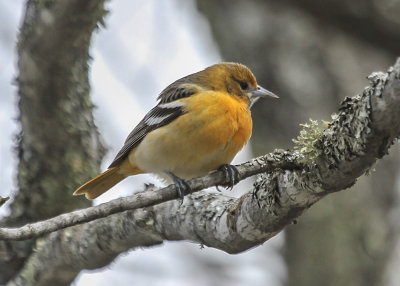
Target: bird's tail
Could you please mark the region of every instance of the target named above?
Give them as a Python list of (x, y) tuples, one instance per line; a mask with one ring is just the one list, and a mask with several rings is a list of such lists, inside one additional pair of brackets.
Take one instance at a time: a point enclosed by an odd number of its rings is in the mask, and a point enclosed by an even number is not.
[(80, 195), (85, 194), (87, 199), (93, 199), (99, 196), (121, 181), (127, 177), (127, 175), (122, 174), (119, 172), (119, 166), (117, 166), (107, 170), (94, 178), (90, 180), (78, 188), (72, 195)]
[(144, 173), (144, 172), (137, 167), (130, 164), (128, 160), (126, 160), (119, 165), (118, 165), (109, 169), (92, 179), (87, 182), (78, 188), (72, 195), (80, 195), (85, 194), (87, 199), (92, 199), (96, 198), (124, 179), (129, 176)]

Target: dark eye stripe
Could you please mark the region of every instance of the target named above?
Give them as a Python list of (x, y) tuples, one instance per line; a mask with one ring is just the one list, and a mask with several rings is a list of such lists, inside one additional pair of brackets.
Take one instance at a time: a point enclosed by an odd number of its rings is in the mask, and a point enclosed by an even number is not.
[(237, 77), (232, 76), (232, 79), (238, 83), (239, 83), (240, 86), (242, 90), (247, 90), (249, 87), (249, 85), (247, 81), (242, 80), (235, 78)]

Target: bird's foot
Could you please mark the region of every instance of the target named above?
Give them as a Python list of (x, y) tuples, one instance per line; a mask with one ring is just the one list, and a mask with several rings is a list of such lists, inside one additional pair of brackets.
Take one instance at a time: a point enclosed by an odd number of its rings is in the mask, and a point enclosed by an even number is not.
[[(219, 167), (218, 170), (223, 172), (225, 177), (225, 181), (226, 181), (225, 187), (231, 190), (232, 190), (233, 186), (239, 182), (240, 180), (240, 174), (236, 166), (228, 164), (224, 164)], [(216, 186), (217, 190), (220, 191), (218, 188), (218, 186)]]
[(189, 183), (187, 180), (180, 178), (173, 174), (174, 173), (169, 172), (170, 177), (173, 179), (177, 193), (183, 203), (183, 200), (184, 196), (190, 193), (191, 188)]

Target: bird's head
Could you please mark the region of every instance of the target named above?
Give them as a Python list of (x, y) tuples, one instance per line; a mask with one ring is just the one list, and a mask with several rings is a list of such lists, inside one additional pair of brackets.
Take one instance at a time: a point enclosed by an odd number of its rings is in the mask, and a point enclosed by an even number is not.
[(273, 93), (265, 89), (258, 85), (255, 77), (251, 71), (244, 65), (238, 63), (224, 62), (209, 67), (199, 73), (205, 73), (202, 75), (208, 79), (206, 81), (209, 86), (207, 87), (213, 90), (227, 92), (241, 100), (246, 101), (250, 107), (261, 97), (265, 97), (280, 98)]

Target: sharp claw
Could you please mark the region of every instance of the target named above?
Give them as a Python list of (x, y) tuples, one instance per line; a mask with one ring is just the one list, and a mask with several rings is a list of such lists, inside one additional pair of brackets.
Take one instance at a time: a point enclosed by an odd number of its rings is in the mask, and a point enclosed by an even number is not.
[(227, 183), (226, 184), (228, 189), (232, 190), (234, 185), (240, 180), (240, 175), (238, 170), (235, 166), (227, 164), (223, 164), (219, 169), (224, 172), (225, 179)]
[(185, 195), (189, 193), (191, 189), (188, 181), (178, 177), (171, 173), (167, 173), (170, 175), (174, 182), (177, 193), (181, 200), (181, 203), (183, 203), (183, 199)]

